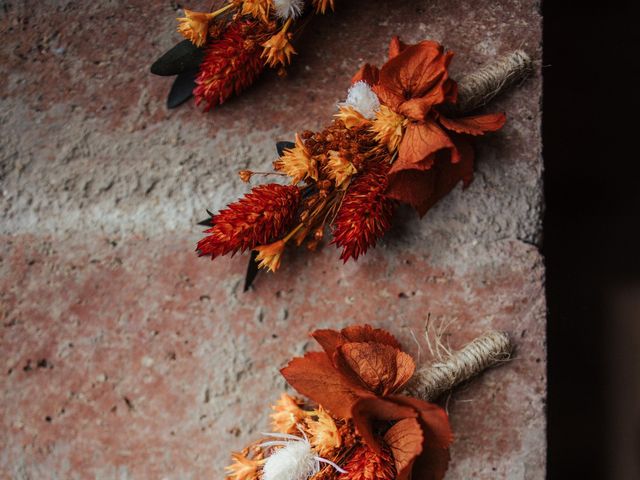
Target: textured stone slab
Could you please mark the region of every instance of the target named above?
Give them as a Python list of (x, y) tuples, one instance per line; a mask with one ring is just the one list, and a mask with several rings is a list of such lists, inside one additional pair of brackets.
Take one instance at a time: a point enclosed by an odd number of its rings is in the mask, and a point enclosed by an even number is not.
[(274, 140), (291, 138), (296, 130), (319, 127), (329, 119), (358, 65), (365, 61), (382, 62), (389, 37), (399, 32), (407, 42), (433, 37), (457, 52), (452, 69), (456, 76), (518, 46), (539, 56), (540, 24), (537, 1), (343, 1), (338, 14), (311, 23), (287, 81), (268, 74), (254, 88), (208, 115), (189, 104), (168, 113), (163, 104), (171, 81), (148, 75), (148, 63), (176, 41), (171, 3), (159, 2), (23, 2), (7, 6), (0, 20), (3, 41), (0, 47), (0, 127), (2, 239), (0, 250), (1, 350), (4, 370), (0, 372), (0, 476), (11, 478), (220, 478), (229, 453), (266, 428), (268, 406), (285, 386), (277, 371), (290, 357), (313, 347), (306, 334), (316, 328), (364, 321), (394, 331), (413, 355), (429, 358), (422, 337), (425, 319), (450, 323), (450, 344), (457, 347), (489, 328), (507, 329), (518, 343), (516, 360), (479, 378), (445, 400), (457, 435), (449, 478), (544, 478), (545, 436), (545, 312), (542, 263), (538, 251), (541, 199), (539, 77), (494, 102), (510, 119), (504, 130), (479, 144), (477, 178), (466, 192), (455, 190), (420, 222), (406, 209), (384, 241), (359, 262), (342, 265), (330, 245), (314, 255), (300, 252), (287, 256), (278, 275), (260, 275), (252, 292), (241, 293), (246, 258), (200, 260), (191, 252), (200, 232), (193, 226), (207, 207), (216, 210), (245, 191), (235, 172), (242, 168), (265, 169), (274, 158)]

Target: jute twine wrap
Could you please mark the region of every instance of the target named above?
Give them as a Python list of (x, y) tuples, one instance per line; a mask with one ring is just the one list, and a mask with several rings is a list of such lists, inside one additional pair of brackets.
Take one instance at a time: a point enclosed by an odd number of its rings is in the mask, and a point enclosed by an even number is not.
[(467, 75), (458, 82), (458, 100), (455, 110), (459, 113), (472, 111), (486, 104), (497, 95), (508, 87), (525, 79), (533, 70), (533, 62), (527, 53), (521, 50), (517, 50), (507, 55), (499, 58), (471, 74)]
[(451, 354), (446, 360), (432, 364), (416, 372), (406, 390), (409, 395), (428, 401), (433, 401), (445, 392), (477, 375), (486, 369), (510, 358), (513, 348), (509, 335), (503, 332), (491, 331), (477, 338), (460, 350)]

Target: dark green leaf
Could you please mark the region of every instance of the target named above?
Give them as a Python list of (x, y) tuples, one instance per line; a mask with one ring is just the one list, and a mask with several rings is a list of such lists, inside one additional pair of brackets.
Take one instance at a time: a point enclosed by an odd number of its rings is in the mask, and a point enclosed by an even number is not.
[(258, 264), (256, 260), (258, 253), (257, 251), (252, 251), (247, 269), (246, 278), (245, 276), (244, 292), (248, 291), (257, 275), (259, 271)]
[(182, 73), (177, 76), (173, 84), (167, 99), (167, 107), (170, 109), (177, 107), (193, 96), (193, 91), (196, 86), (195, 80), (198, 73), (197, 70), (194, 70)]
[(204, 57), (204, 48), (195, 47), (192, 42), (188, 40), (184, 40), (176, 45), (155, 61), (151, 67), (151, 73), (158, 75), (165, 76), (177, 75), (190, 70), (198, 69)]
[(278, 155), (281, 156), (284, 154), (284, 150), (287, 149), (291, 149), (295, 147), (295, 143), (287, 141), (280, 141), (276, 143), (276, 147)]

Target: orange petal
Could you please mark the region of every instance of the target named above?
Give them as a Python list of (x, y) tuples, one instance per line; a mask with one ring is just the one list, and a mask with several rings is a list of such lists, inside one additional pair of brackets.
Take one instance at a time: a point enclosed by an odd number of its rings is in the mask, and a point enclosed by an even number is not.
[(399, 390), (411, 377), (415, 370), (415, 364), (411, 356), (392, 347), (387, 345), (372, 343), (347, 343), (338, 347), (337, 352), (334, 358), (336, 365), (345, 375), (352, 376), (354, 382), (359, 381), (370, 391), (375, 394), (384, 396)]
[(425, 122), (413, 122), (408, 125), (399, 147), (398, 158), (390, 170), (389, 174), (391, 178), (397, 173), (407, 169), (412, 170), (427, 170), (432, 167), (435, 157), (435, 153), (443, 149), (454, 149), (455, 147), (451, 140), (444, 130), (433, 121)]
[(489, 114), (452, 119), (442, 116), (438, 117), (440, 122), (447, 130), (451, 130), (458, 133), (474, 135), (482, 135), (487, 132), (493, 132), (502, 128), (506, 121), (506, 117), (504, 113), (497, 113), (495, 114)]
[(363, 81), (372, 86), (376, 85), (379, 80), (379, 69), (375, 66), (368, 64), (364, 64), (356, 74), (352, 77), (351, 82), (353, 84), (359, 81)]
[(400, 405), (394, 402), (380, 398), (371, 396), (361, 398), (352, 406), (351, 413), (353, 420), (359, 434), (367, 445), (379, 454), (382, 453), (382, 447), (374, 432), (375, 428), (375, 422), (379, 421), (386, 422), (400, 420), (407, 418), (415, 418), (418, 414), (412, 407)]
[(449, 52), (445, 54), (442, 45), (431, 41), (424, 41), (418, 44), (408, 47), (384, 65), (380, 71), (379, 83), (386, 89), (395, 95), (407, 99), (422, 97), (428, 94), (430, 90), (448, 78), (447, 69), (453, 54)]
[(329, 357), (333, 357), (337, 347), (345, 343), (352, 342), (367, 342), (378, 343), (391, 346), (399, 350), (402, 350), (400, 343), (395, 338), (392, 334), (382, 329), (377, 329), (367, 324), (363, 325), (355, 325), (344, 328), (339, 332), (335, 330), (325, 329), (320, 329), (313, 332), (312, 336), (321, 346), (325, 351)]
[[(422, 452), (424, 439), (422, 429), (418, 421), (414, 418), (407, 418), (399, 421), (388, 430), (384, 436), (384, 441), (390, 447), (395, 463), (397, 475), (396, 480), (408, 480), (411, 476), (412, 468), (416, 459)], [(414, 478), (422, 479), (421, 475)]]
[(450, 155), (437, 154), (435, 162), (429, 170), (408, 168), (394, 172), (390, 171), (389, 186), (386, 192), (386, 196), (413, 206), (422, 217), (434, 204), (448, 193), (462, 180), (464, 188), (470, 184), (473, 178), (474, 152), (472, 147), (464, 138), (452, 137), (455, 146)]
[(349, 418), (351, 414), (351, 407), (356, 400), (362, 396), (371, 394), (339, 373), (334, 367), (326, 354), (319, 352), (309, 352), (303, 357), (294, 358), (288, 365), (281, 370), (282, 375), (293, 388), (301, 394), (320, 404), (334, 415), (340, 418)]
[(414, 464), (413, 477), (426, 480), (439, 480), (443, 478), (448, 467), (449, 459), (449, 453), (448, 449), (454, 439), (449, 422), (448, 416), (444, 410), (437, 405), (425, 402), (419, 399), (402, 396), (393, 396), (392, 400), (401, 405), (413, 407), (418, 413), (418, 420), (422, 429), (424, 437), (423, 451)]
[(389, 54), (388, 59), (390, 60), (398, 55), (403, 51), (409, 46), (401, 41), (398, 36), (393, 36), (390, 43), (389, 50)]

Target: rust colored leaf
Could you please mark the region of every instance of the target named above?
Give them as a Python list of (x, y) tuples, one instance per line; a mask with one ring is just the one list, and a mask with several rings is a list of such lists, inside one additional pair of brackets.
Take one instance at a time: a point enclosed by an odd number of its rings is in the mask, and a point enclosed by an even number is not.
[(454, 439), (449, 422), (448, 416), (444, 410), (437, 405), (428, 403), (418, 399), (397, 395), (391, 399), (398, 404), (413, 407), (418, 413), (418, 419), (424, 435), (423, 451), (416, 461), (413, 468), (413, 478), (418, 478), (422, 480), (439, 480), (443, 478), (448, 467), (450, 457), (448, 449)]
[(470, 184), (473, 178), (474, 152), (472, 148), (466, 140), (460, 137), (453, 137), (455, 143), (458, 162), (453, 164), (454, 157), (442, 153), (436, 155), (436, 159), (431, 169), (426, 170), (410, 169), (404, 169), (394, 174), (390, 179), (389, 187), (386, 193), (390, 197), (413, 206), (418, 212), (420, 216), (424, 216), (429, 209), (439, 200), (452, 190), (461, 180), (465, 188)]
[(435, 160), (435, 153), (443, 149), (454, 150), (455, 146), (444, 130), (433, 121), (429, 121), (418, 123), (412, 123), (408, 125), (403, 138), (400, 144), (398, 158), (390, 170), (389, 174), (391, 181), (397, 173), (407, 170), (427, 170), (431, 168)]
[(442, 116), (439, 119), (440, 123), (447, 129), (458, 133), (474, 135), (482, 135), (487, 132), (493, 132), (502, 128), (506, 121), (506, 117), (504, 113), (498, 113), (494, 114), (489, 114), (452, 119)]
[[(395, 463), (397, 474), (397, 480), (407, 480), (411, 477), (412, 467), (417, 457), (422, 453), (424, 440), (422, 429), (418, 421), (414, 418), (407, 418), (399, 421), (388, 430), (384, 436), (384, 441), (391, 450)], [(423, 478), (418, 476), (414, 478)]]
[(363, 81), (372, 86), (377, 84), (379, 80), (379, 70), (377, 67), (370, 64), (364, 64), (360, 69), (352, 78), (351, 83), (355, 83), (359, 81)]
[(397, 391), (410, 379), (415, 370), (415, 364), (411, 356), (390, 346), (376, 343), (347, 343), (338, 347), (335, 362), (340, 370), (347, 375), (354, 375), (354, 379), (358, 379), (365, 387), (376, 395), (385, 396)]
[(389, 49), (388, 59), (390, 60), (394, 58), (405, 50), (409, 46), (400, 40), (398, 36), (393, 36), (390, 42)]
[(400, 343), (396, 340), (394, 336), (385, 330), (374, 328), (371, 325), (365, 324), (363, 325), (355, 325), (347, 327), (339, 331), (327, 329), (320, 329), (313, 332), (312, 336), (321, 346), (331, 358), (339, 345), (350, 342), (368, 342), (384, 344), (400, 350), (402, 349)]
[(351, 412), (354, 424), (363, 441), (378, 453), (382, 453), (382, 444), (375, 434), (375, 426), (376, 422), (383, 422), (396, 421), (408, 418), (413, 418), (417, 417), (417, 413), (413, 407), (400, 405), (392, 401), (376, 397), (371, 396), (360, 399), (353, 404)]
[(325, 353), (317, 352), (309, 352), (303, 357), (294, 358), (288, 365), (281, 370), (282, 375), (295, 390), (319, 404), (328, 410), (335, 416), (341, 418), (350, 418), (352, 406), (359, 397), (370, 395), (366, 390), (337, 371)]

